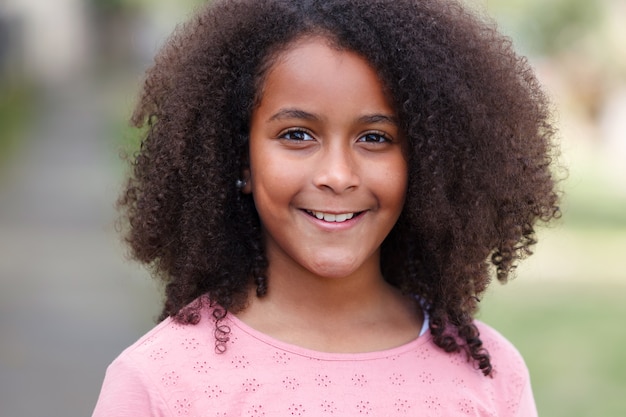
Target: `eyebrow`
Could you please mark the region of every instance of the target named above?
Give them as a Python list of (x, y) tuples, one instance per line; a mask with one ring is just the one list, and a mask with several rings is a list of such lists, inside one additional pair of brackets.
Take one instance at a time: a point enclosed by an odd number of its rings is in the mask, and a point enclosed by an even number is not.
[[(268, 121), (287, 119), (299, 119), (315, 121), (323, 118), (319, 115), (295, 108), (286, 108), (280, 110), (270, 117)], [(384, 114), (367, 114), (358, 118), (358, 122), (362, 124), (369, 124), (384, 123), (398, 126), (398, 121), (395, 116)]]
[(317, 115), (299, 109), (293, 108), (286, 108), (280, 110), (276, 113), (270, 117), (268, 121), (280, 120), (285, 119), (294, 119), (315, 120), (319, 120), (322, 118)]
[(358, 119), (360, 123), (367, 124), (385, 123), (397, 126), (398, 122), (397, 118), (394, 116), (382, 114), (372, 114), (370, 115), (364, 115)]

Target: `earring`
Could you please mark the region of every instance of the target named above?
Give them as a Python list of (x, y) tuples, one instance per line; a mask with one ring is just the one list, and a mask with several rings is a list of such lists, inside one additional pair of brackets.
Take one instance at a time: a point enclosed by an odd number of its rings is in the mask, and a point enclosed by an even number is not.
[(238, 179), (237, 179), (235, 184), (237, 189), (242, 189), (246, 186), (247, 182), (246, 180)]

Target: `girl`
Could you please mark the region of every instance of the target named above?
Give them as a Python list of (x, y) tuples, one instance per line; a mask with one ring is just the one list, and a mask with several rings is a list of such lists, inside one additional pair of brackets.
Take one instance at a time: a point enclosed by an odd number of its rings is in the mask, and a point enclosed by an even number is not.
[(132, 122), (147, 132), (120, 205), (127, 220), (127, 240), (135, 256), (166, 281), (166, 299), (161, 323), (118, 357), (108, 369), (94, 416), (314, 416), (323, 415), (536, 416), (526, 367), (516, 350), (494, 330), (472, 318), (493, 273), (502, 282), (535, 242), (533, 224), (558, 216), (555, 182), (550, 170), (553, 133), (547, 101), (525, 60), (514, 54), (509, 41), (452, 0), (224, 0), (214, 2), (178, 31), (161, 52), (148, 75)]

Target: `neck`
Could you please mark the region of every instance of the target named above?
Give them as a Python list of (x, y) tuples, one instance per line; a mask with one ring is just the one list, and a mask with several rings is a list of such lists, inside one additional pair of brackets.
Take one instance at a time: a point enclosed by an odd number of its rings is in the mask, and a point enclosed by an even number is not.
[(380, 271), (378, 257), (374, 256), (356, 270), (345, 276), (319, 276), (301, 267), (292, 263), (283, 264), (280, 259), (271, 260), (268, 270), (268, 293), (263, 302), (272, 303), (284, 309), (288, 309), (290, 314), (317, 315), (321, 313), (338, 315), (365, 309), (381, 301), (381, 297), (390, 292), (392, 288), (384, 279)]
[(415, 337), (421, 325), (421, 320), (414, 301), (402, 296), (399, 291), (384, 280), (378, 266), (378, 258), (370, 265), (366, 265), (348, 276), (336, 277), (322, 277), (303, 270), (294, 271), (281, 268), (280, 262), (271, 262), (268, 271), (268, 294), (261, 298), (256, 297), (255, 290), (251, 288), (248, 307), (237, 315), (240, 319), (255, 329), (281, 340), (317, 350), (334, 351), (365, 351), (382, 349), (403, 343)]

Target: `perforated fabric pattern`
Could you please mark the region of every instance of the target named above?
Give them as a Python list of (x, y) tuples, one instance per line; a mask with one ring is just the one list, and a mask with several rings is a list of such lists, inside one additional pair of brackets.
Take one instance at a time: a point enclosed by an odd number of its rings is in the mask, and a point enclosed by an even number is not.
[(231, 328), (231, 338), (224, 353), (216, 353), (214, 348), (213, 323), (207, 308), (199, 325), (180, 325), (169, 319), (164, 321), (119, 356), (108, 368), (94, 417), (137, 416), (229, 416), (402, 416), (504, 416), (535, 417), (536, 413), (526, 366), (516, 349), (498, 333), (482, 323), (477, 323), (485, 346), (489, 349), (495, 369), (494, 378), (484, 376), (461, 354), (449, 354), (436, 347), (428, 334), (400, 347), (383, 351), (353, 354), (317, 352), (280, 342), (254, 330), (230, 315), (224, 321)]

